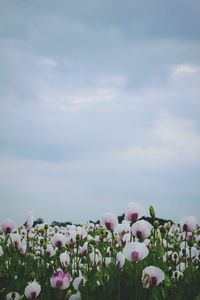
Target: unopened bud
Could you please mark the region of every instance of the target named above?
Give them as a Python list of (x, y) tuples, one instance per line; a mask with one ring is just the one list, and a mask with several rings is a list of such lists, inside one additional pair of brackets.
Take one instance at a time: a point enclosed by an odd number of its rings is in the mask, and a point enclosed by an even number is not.
[(156, 230), (159, 226), (159, 223), (157, 219), (155, 222), (154, 220), (154, 227)]
[(153, 206), (150, 206), (149, 209), (150, 216), (154, 219), (155, 219), (155, 211)]
[(194, 245), (194, 241), (191, 239), (189, 239), (188, 242), (188, 246), (191, 247)]
[(32, 272), (31, 275), (32, 278), (35, 278), (36, 277), (36, 273), (34, 272)]
[(72, 291), (70, 290), (69, 289), (66, 295), (66, 299), (69, 299), (72, 294)]
[(170, 220), (166, 225), (166, 229), (169, 231), (171, 229), (171, 225), (172, 227)]

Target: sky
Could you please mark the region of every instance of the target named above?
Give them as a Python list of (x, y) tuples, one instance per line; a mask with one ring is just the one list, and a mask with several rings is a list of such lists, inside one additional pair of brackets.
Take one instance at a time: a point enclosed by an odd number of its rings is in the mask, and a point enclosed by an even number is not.
[(158, 217), (170, 218), (176, 222), (186, 215), (200, 216), (200, 23), (199, 13), (200, 5), (199, 0), (151, 0), (76, 0), (72, 1), (62, 0), (54, 1), (0, 0), (0, 205), (0, 220), (11, 217), (19, 224), (23, 223), (26, 217), (27, 211), (34, 211), (35, 218), (42, 217), (46, 223), (54, 220), (80, 222), (99, 219), (105, 212), (112, 212), (119, 216), (124, 212), (129, 202), (138, 202), (144, 209), (144, 214), (148, 215), (148, 205), (154, 205)]

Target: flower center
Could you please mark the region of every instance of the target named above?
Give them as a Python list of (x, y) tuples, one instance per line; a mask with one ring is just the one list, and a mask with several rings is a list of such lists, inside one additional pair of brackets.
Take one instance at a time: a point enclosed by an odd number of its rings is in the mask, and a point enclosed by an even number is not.
[(186, 231), (188, 231), (188, 225), (186, 224), (183, 225), (183, 230)]
[(132, 213), (131, 216), (131, 221), (136, 221), (138, 218), (138, 213)]
[(110, 222), (106, 222), (105, 224), (106, 228), (110, 230), (111, 228), (111, 223)]
[(61, 241), (57, 241), (56, 244), (56, 245), (59, 249), (62, 245), (62, 242)]
[(59, 279), (56, 281), (56, 286), (57, 288), (61, 288), (63, 284), (63, 281)]
[(142, 231), (137, 231), (136, 234), (137, 238), (141, 239), (142, 237)]
[(151, 283), (152, 285), (156, 285), (157, 283), (157, 279), (154, 275), (151, 279)]
[(11, 228), (10, 227), (6, 227), (5, 233), (11, 233)]
[(138, 260), (139, 256), (139, 253), (135, 251), (133, 251), (131, 255), (132, 260)]
[(36, 292), (35, 291), (31, 293), (31, 299), (35, 299), (36, 297)]

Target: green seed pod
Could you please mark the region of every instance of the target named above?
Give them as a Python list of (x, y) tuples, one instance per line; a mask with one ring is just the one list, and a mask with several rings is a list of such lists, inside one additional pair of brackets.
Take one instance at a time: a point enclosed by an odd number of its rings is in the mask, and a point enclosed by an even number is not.
[(36, 277), (36, 273), (34, 272), (33, 273), (32, 271), (31, 276), (33, 279)]
[(154, 219), (155, 219), (155, 211), (153, 206), (150, 206), (149, 209), (150, 216)]
[(191, 247), (194, 245), (194, 241), (191, 239), (189, 239), (188, 242), (188, 246)]
[(171, 222), (168, 222), (166, 225), (166, 229), (169, 231), (170, 230), (172, 225), (171, 226)]
[(153, 253), (155, 253), (155, 249), (156, 251), (155, 246), (153, 243), (150, 248), (150, 251)]
[(154, 220), (154, 227), (156, 230), (159, 226), (159, 223), (157, 219), (155, 222)]
[(44, 233), (44, 227), (43, 227), (39, 229), (40, 234), (41, 233)]
[(66, 299), (69, 299), (72, 294), (72, 291), (70, 290), (69, 289), (66, 295)]

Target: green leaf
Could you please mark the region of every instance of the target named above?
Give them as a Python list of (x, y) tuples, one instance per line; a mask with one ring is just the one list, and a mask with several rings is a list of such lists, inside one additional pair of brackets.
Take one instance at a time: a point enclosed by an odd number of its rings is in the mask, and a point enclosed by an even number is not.
[(170, 287), (171, 285), (171, 281), (168, 275), (165, 275), (165, 279), (164, 280), (166, 287)]

